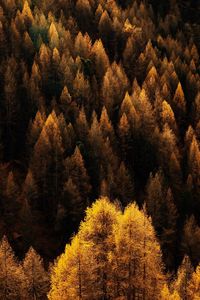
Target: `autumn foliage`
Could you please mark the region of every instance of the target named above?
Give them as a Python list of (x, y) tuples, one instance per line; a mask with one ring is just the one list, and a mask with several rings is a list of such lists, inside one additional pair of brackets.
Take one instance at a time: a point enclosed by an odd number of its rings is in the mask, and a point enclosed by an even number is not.
[[(0, 188), (0, 238), (2, 238), (0, 254), (4, 263), (0, 271), (0, 299), (21, 299), (20, 291), (29, 299), (45, 299), (48, 292), (50, 299), (198, 299), (199, 295), (200, 230), (200, 121), (199, 6), (198, 1), (116, 0), (58, 0), (0, 0)], [(51, 269), (51, 291), (49, 291), (48, 266), (64, 249), (67, 242), (66, 250)], [(5, 256), (8, 252), (10, 271), (6, 271)], [(17, 259), (11, 249), (5, 235), (13, 246)], [(37, 272), (29, 272), (33, 264)], [(41, 254), (45, 262), (45, 269), (40, 256), (36, 252)], [(9, 279), (4, 279), (5, 271)]]

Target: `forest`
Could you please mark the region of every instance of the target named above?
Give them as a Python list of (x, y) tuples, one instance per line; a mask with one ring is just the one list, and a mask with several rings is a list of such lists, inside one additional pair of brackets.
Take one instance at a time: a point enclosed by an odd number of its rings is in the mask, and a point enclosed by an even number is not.
[(200, 58), (200, 1), (116, 0), (0, 0), (0, 300), (170, 300), (200, 300)]

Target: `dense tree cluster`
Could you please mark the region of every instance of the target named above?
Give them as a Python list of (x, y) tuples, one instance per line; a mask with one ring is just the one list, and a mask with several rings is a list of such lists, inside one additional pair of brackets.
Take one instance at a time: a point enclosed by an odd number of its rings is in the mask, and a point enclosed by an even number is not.
[(65, 253), (60, 256), (52, 269), (51, 278), (51, 289), (48, 296), (50, 300), (83, 299), (156, 299), (164, 300), (199, 299), (200, 291), (200, 271), (199, 266), (194, 270), (187, 255), (178, 270), (177, 276), (172, 280), (163, 274), (164, 269), (162, 264), (161, 251), (150, 219), (147, 215), (145, 209), (139, 210), (136, 204), (131, 204), (126, 207), (123, 213), (116, 204), (111, 204), (108, 199), (104, 197), (96, 201), (91, 207), (87, 209), (85, 220), (81, 224), (78, 234), (72, 239), (71, 244), (66, 246)]
[(148, 217), (145, 206), (141, 211), (135, 203), (131, 203), (122, 211), (118, 202), (113, 203), (106, 197), (100, 197), (91, 207), (87, 208), (85, 219), (81, 223), (78, 233), (72, 239), (71, 243), (66, 245), (65, 251), (47, 271), (41, 258), (31, 246), (22, 261), (17, 260), (6, 236), (0, 242), (0, 300), (44, 300), (97, 299), (154, 299), (169, 300), (192, 299), (197, 300), (200, 292), (200, 265), (194, 270), (188, 256), (185, 256), (179, 268), (176, 276), (165, 275), (161, 249), (150, 217)]
[(49, 291), (49, 274), (45, 271), (42, 259), (36, 252), (33, 248), (30, 248), (22, 262), (19, 262), (16, 258), (10, 245), (7, 239), (4, 237), (0, 243), (0, 299), (5, 300), (22, 300), (46, 299), (47, 292)]
[[(159, 1), (163, 13), (153, 9), (158, 1), (152, 1), (153, 7), (145, 1), (67, 0), (54, 1), (20, 0), (0, 0), (0, 174), (0, 232), (2, 237), (5, 233), (10, 239), (20, 257), (31, 245), (48, 260), (59, 254), (67, 240), (77, 228), (84, 215), (85, 208), (100, 196), (108, 197), (113, 201), (118, 200), (123, 209), (134, 199), (141, 208), (146, 203), (146, 214), (151, 217), (162, 252), (166, 269), (174, 272), (187, 254), (195, 268), (200, 260), (200, 84), (199, 52), (195, 37), (191, 34), (194, 24), (183, 24), (183, 13), (187, 1), (169, 1), (167, 6)], [(77, 237), (70, 247), (78, 247)], [(167, 295), (171, 291), (166, 288), (162, 292)], [(120, 230), (125, 230), (121, 224)]]

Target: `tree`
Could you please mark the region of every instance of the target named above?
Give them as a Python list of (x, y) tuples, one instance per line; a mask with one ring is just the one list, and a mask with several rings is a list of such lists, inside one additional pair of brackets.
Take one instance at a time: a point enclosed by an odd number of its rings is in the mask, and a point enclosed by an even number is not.
[(101, 16), (99, 22), (98, 27), (100, 34), (101, 39), (102, 39), (105, 44), (107, 49), (108, 49), (109, 45), (111, 45), (111, 43), (113, 36), (113, 26), (112, 21), (106, 10), (105, 9)]
[(164, 285), (164, 286), (161, 292), (161, 300), (181, 300), (181, 299), (177, 291), (173, 291), (175, 292), (171, 293), (167, 285)]
[(125, 95), (125, 96), (121, 104), (120, 110), (120, 114), (121, 116), (124, 112), (125, 113), (128, 119), (130, 125), (133, 132), (137, 132), (136, 131), (139, 127), (140, 121), (138, 113), (136, 111), (135, 107), (133, 103), (133, 97), (130, 97), (129, 93), (127, 91)]
[(185, 98), (183, 90), (181, 85), (179, 81), (173, 100), (172, 106), (175, 113), (176, 117), (179, 122), (184, 120), (186, 108)]
[(142, 132), (146, 135), (148, 136), (151, 131), (152, 134), (152, 132), (155, 127), (155, 118), (152, 106), (149, 99), (147, 94), (144, 88), (141, 91), (139, 98), (140, 100), (138, 104), (138, 107), (136, 107), (137, 111), (139, 114), (141, 120)]
[(66, 245), (65, 252), (66, 253), (62, 254), (53, 267), (51, 273), (51, 289), (48, 295), (48, 299), (53, 300), (61, 300), (70, 299), (68, 300), (89, 298), (91, 294), (88, 290), (88, 286), (90, 286), (90, 279), (91, 273), (88, 273), (88, 270), (93, 262), (92, 260), (92, 256), (90, 256), (90, 251), (87, 246), (83, 243), (78, 235), (73, 238), (71, 245)]
[(120, 165), (120, 166), (116, 175), (115, 184), (116, 182), (116, 188), (115, 195), (118, 200), (120, 200), (124, 208), (130, 202), (134, 199), (134, 184), (132, 179), (128, 171), (123, 162)]
[(91, 190), (89, 179), (82, 155), (78, 147), (76, 147), (73, 155), (72, 156), (67, 158), (65, 162), (65, 177), (67, 181), (70, 177), (78, 189), (80, 193), (86, 204), (89, 199), (89, 197)]
[(44, 125), (46, 120), (46, 116), (44, 114), (39, 111), (38, 111), (33, 122), (32, 121), (29, 128), (28, 141), (30, 146), (33, 147), (37, 141)]
[(5, 107), (5, 115), (6, 113), (5, 120), (6, 137), (7, 141), (7, 154), (9, 158), (13, 158), (14, 153), (16, 149), (17, 127), (18, 127), (19, 119), (18, 120), (19, 108), (20, 108), (19, 103), (17, 100), (17, 82), (15, 74), (15, 71), (17, 67), (16, 62), (14, 58), (10, 58), (7, 64), (4, 80), (5, 80), (4, 91), (4, 95), (5, 99), (4, 103)]
[(131, 130), (129, 122), (125, 113), (124, 112), (120, 120), (118, 127), (119, 136), (121, 144), (122, 154), (125, 161), (128, 161), (128, 158), (132, 148), (132, 137)]
[(128, 88), (128, 80), (124, 71), (121, 65), (117, 65), (116, 61), (107, 69), (107, 71), (104, 76), (103, 80), (102, 89), (102, 93), (104, 104), (107, 110), (110, 117), (113, 117), (114, 112), (118, 109), (123, 99)]
[(101, 38), (100, 40), (96, 40), (93, 46), (92, 45), (91, 53), (92, 59), (95, 65), (95, 69), (97, 77), (98, 80), (101, 81), (107, 70), (109, 66), (109, 59), (107, 55), (104, 47), (102, 43)]
[(28, 1), (25, 1), (24, 4), (22, 12), (22, 16), (27, 27), (30, 26), (31, 26), (32, 23), (34, 19), (32, 13), (32, 12), (29, 5)]
[(68, 223), (72, 226), (78, 225), (82, 219), (83, 215), (83, 213), (87, 207), (88, 201), (83, 198), (80, 191), (78, 186), (74, 183), (70, 176), (69, 179), (65, 182), (64, 187), (62, 203), (66, 211), (66, 215), (67, 223)]
[(194, 216), (192, 215), (191, 217), (187, 219), (184, 225), (183, 229), (182, 242), (181, 244), (182, 252), (187, 254), (192, 260), (192, 263), (193, 261), (196, 265), (199, 261), (200, 255), (199, 256), (200, 246), (200, 229)]
[(6, 194), (7, 198), (11, 201), (15, 201), (13, 200), (16, 199), (19, 195), (19, 186), (16, 184), (13, 172), (11, 171), (8, 176), (7, 181), (6, 190)]
[[(167, 124), (165, 124), (163, 129), (160, 135), (160, 139), (159, 144), (160, 142), (159, 149), (159, 160), (161, 165), (163, 169), (167, 171), (168, 175), (169, 173), (169, 169), (171, 168), (171, 171), (177, 169), (178, 171), (179, 159), (180, 157), (178, 145), (177, 138), (173, 131), (171, 130)], [(166, 165), (166, 161), (170, 161), (171, 159), (171, 166), (170, 165)], [(170, 175), (172, 176), (172, 172)], [(173, 166), (172, 164), (173, 162)]]
[(175, 205), (173, 196), (172, 192), (170, 188), (168, 188), (164, 201), (162, 209), (162, 223), (159, 225), (163, 228), (162, 229), (160, 236), (161, 241), (160, 241), (164, 259), (166, 267), (170, 270), (172, 270), (175, 263), (177, 252), (176, 246), (177, 242), (177, 230), (178, 214), (177, 209)]
[(190, 299), (194, 300), (198, 300), (199, 299), (200, 291), (200, 266), (198, 265), (195, 271), (196, 272), (193, 272), (191, 279), (189, 282), (187, 289), (187, 294), (189, 298)]
[(188, 164), (189, 170), (193, 178), (194, 182), (195, 183), (197, 188), (200, 186), (200, 150), (198, 144), (198, 143), (195, 136), (193, 136), (192, 142), (191, 142), (189, 150), (188, 160)]
[(115, 279), (114, 284), (116, 284), (114, 288), (116, 294), (112, 295), (114, 299), (120, 297), (128, 299), (140, 298), (143, 299), (152, 299), (159, 294), (164, 282), (164, 277), (162, 273), (161, 251), (152, 226), (151, 221), (146, 215), (144, 211), (139, 211), (138, 207), (134, 204), (131, 204), (125, 208), (124, 214), (119, 216), (119, 221), (114, 225), (115, 247), (111, 253), (111, 257), (113, 276)]
[(83, 36), (81, 32), (80, 31), (76, 37), (75, 42), (75, 51), (76, 55), (85, 59), (89, 59), (92, 45), (91, 44), (91, 40), (88, 34), (87, 33)]
[(99, 125), (102, 133), (102, 135), (104, 139), (109, 138), (109, 139), (111, 142), (113, 146), (115, 142), (115, 136), (113, 127), (111, 122), (107, 113), (107, 111), (105, 107), (104, 106), (101, 113)]
[(59, 37), (55, 24), (52, 22), (49, 29), (49, 40), (51, 49), (57, 48), (58, 50), (59, 48)]
[(146, 200), (147, 210), (148, 214), (152, 217), (152, 220), (153, 224), (157, 230), (162, 228), (163, 221), (162, 223), (163, 216), (163, 212), (164, 212), (163, 208), (164, 190), (164, 185), (163, 187), (164, 180), (163, 175), (161, 172), (157, 172), (154, 177), (153, 174), (150, 174), (149, 183), (148, 181), (147, 190), (147, 196)]
[(77, 117), (76, 124), (76, 130), (78, 137), (79, 138), (81, 142), (87, 143), (88, 134), (89, 132), (89, 127), (85, 112), (84, 108), (82, 106), (82, 108), (79, 112), (78, 119)]
[(25, 290), (23, 285), (24, 281), (24, 276), (22, 268), (17, 261), (11, 247), (10, 246), (6, 237), (3, 237), (3, 238), (0, 243), (0, 297), (1, 299), (10, 300), (16, 299), (17, 300), (21, 300), (24, 295)]
[(40, 300), (45, 299), (46, 296), (49, 290), (49, 278), (47, 273), (44, 268), (42, 259), (41, 258), (31, 246), (24, 259), (23, 264), (23, 268), (25, 276), (26, 296), (28, 299), (32, 299), (34, 300), (36, 299)]
[(175, 117), (172, 109), (171, 108), (170, 104), (168, 103), (164, 100), (162, 103), (161, 120), (163, 127), (165, 124), (169, 124), (168, 125), (176, 134), (177, 130), (177, 127)]
[(51, 280), (51, 290), (49, 296), (50, 300), (61, 299), (108, 299), (110, 292), (110, 272), (109, 253), (113, 248), (112, 228), (117, 219), (119, 212), (115, 205), (111, 204), (107, 198), (101, 198), (94, 203), (91, 208), (87, 208), (85, 220), (81, 224), (78, 235), (73, 238), (71, 245), (67, 245), (64, 254), (59, 259), (53, 269)]
[(188, 256), (185, 256), (178, 270), (177, 274), (177, 278), (173, 284), (173, 289), (179, 293), (181, 299), (187, 299), (187, 290), (188, 284), (191, 278), (193, 272), (193, 268), (191, 264), (191, 262)]
[(44, 205), (43, 209), (47, 209), (46, 210), (54, 208), (54, 213), (57, 207), (58, 197), (61, 194), (62, 181), (63, 161), (63, 143), (61, 133), (59, 126), (58, 119), (54, 111), (48, 116), (48, 117), (37, 141), (34, 147), (34, 150), (31, 162), (31, 169), (33, 173), (37, 185), (39, 189), (39, 193), (42, 197), (44, 202), (46, 197), (49, 198), (49, 204)]
[(78, 70), (78, 71), (75, 78), (73, 82), (73, 86), (74, 96), (78, 105), (84, 105), (85, 108), (87, 108), (87, 111), (90, 111), (90, 105), (91, 89), (89, 81), (86, 79), (85, 78), (84, 74)]
[(91, 28), (92, 14), (91, 5), (90, 7), (90, 2), (87, 0), (79, 0), (76, 2), (76, 6), (77, 18), (79, 26), (83, 31), (84, 32), (90, 32)]
[(30, 205), (34, 207), (34, 202), (37, 198), (38, 194), (38, 188), (33, 177), (33, 175), (30, 169), (29, 169), (23, 185), (22, 190), (22, 196), (27, 200)]

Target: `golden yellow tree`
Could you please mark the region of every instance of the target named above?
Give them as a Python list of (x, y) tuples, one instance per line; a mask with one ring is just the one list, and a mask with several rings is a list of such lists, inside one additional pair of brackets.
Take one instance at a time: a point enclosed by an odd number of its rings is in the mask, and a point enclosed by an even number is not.
[(3, 238), (0, 243), (0, 299), (8, 300), (12, 300), (14, 299), (19, 300), (23, 297), (25, 292), (24, 287), (24, 280), (25, 280), (23, 271), (21, 266), (18, 262), (10, 245), (6, 237), (3, 237)]
[(155, 233), (150, 219), (146, 215), (145, 211), (140, 211), (136, 205), (137, 204), (131, 204), (125, 209), (124, 214), (119, 216), (119, 219), (114, 228), (115, 247), (111, 254), (112, 267), (115, 286), (113, 290), (116, 293), (113, 298), (116, 299), (134, 299), (138, 298), (145, 299), (159, 299), (159, 295), (164, 282), (164, 277), (162, 273), (162, 264), (160, 247), (155, 235)]
[(187, 289), (187, 296), (190, 298), (188, 299), (195, 300), (199, 300), (200, 298), (200, 265), (198, 265), (195, 272), (193, 272), (191, 279), (189, 282)]
[(161, 292), (160, 300), (181, 300), (181, 299), (177, 291), (173, 291), (175, 292), (171, 293), (167, 285), (165, 284)]
[(42, 259), (41, 258), (36, 252), (33, 248), (30, 248), (25, 257), (23, 263), (23, 270), (25, 275), (26, 297), (31, 300), (38, 299), (44, 299), (44, 298), (49, 290), (49, 278), (47, 273), (44, 268)]
[(87, 209), (85, 220), (81, 224), (78, 235), (73, 238), (71, 245), (67, 245), (64, 254), (59, 258), (52, 271), (51, 280), (51, 290), (49, 294), (49, 300), (64, 300), (69, 299), (73, 300), (84, 299), (108, 299), (110, 292), (110, 283), (111, 279), (110, 274), (111, 267), (109, 263), (109, 254), (113, 247), (113, 243), (112, 234), (113, 226), (116, 221), (119, 212), (114, 205), (109, 202), (107, 198), (98, 199), (91, 207)]

